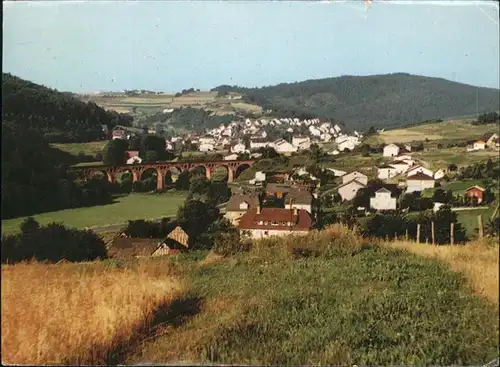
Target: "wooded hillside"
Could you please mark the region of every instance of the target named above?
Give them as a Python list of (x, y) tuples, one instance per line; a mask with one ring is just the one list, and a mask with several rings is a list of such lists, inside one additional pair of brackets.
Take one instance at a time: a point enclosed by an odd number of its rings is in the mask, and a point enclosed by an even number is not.
[(477, 107), (479, 114), (499, 110), (499, 89), (477, 87), (450, 81), (444, 79), (412, 75), (404, 73), (364, 76), (345, 76), (292, 83), (286, 83), (260, 88), (244, 88), (224, 85), (212, 89), (221, 93), (233, 91), (243, 94), (245, 102), (258, 104), (266, 110), (272, 110), (275, 116), (309, 118), (315, 117), (329, 119), (344, 123), (348, 129), (367, 130), (371, 125), (380, 128), (399, 127), (413, 122), (435, 119), (442, 119), (476, 114), (476, 95), (478, 105)]
[(107, 111), (92, 102), (85, 103), (77, 99), (70, 93), (62, 93), (3, 72), (2, 76), (3, 108), (3, 119), (33, 129), (44, 135), (48, 142), (54, 143), (85, 142), (98, 140), (103, 138), (102, 125), (106, 125), (110, 128), (118, 124), (123, 125), (130, 125), (133, 117), (112, 111)]

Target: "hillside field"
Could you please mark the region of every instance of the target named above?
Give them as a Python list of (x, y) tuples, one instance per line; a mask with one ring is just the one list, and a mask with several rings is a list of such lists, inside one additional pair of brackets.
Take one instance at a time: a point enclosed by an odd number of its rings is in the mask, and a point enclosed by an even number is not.
[[(9, 317), (2, 317), (2, 360), (12, 364), (145, 364), (186, 363), (312, 365), (483, 365), (497, 357), (498, 335), (498, 243), (473, 243), (462, 246), (434, 246), (397, 242), (368, 244), (346, 228), (337, 225), (320, 232), (315, 231), (304, 237), (274, 238), (254, 242), (249, 252), (223, 257), (212, 252), (194, 251), (174, 257), (56, 264), (25, 263), (2, 266), (2, 311)], [(300, 255), (295, 249), (319, 251), (317, 256)]]
[(61, 150), (71, 154), (77, 157), (81, 151), (86, 155), (90, 155), (94, 156), (98, 153), (102, 153), (102, 149), (105, 147), (109, 140), (102, 140), (98, 141), (83, 143), (64, 143), (52, 144), (53, 147)]
[[(125, 224), (128, 220), (145, 219), (154, 219), (164, 217), (172, 217), (176, 215), (178, 209), (184, 202), (186, 196), (182, 193), (169, 193), (160, 195), (150, 194), (131, 194), (127, 196), (118, 197), (114, 203), (106, 205), (62, 210), (34, 215), (33, 216), (41, 225), (45, 225), (51, 222), (59, 222), (69, 227), (81, 228), (92, 227), (102, 227), (117, 224)], [(7, 220), (2, 220), (2, 234), (16, 233), (25, 217), (21, 217)]]
[(205, 92), (201, 91), (186, 94), (178, 97), (170, 94), (158, 95), (136, 96), (107, 96), (97, 95), (81, 96), (82, 100), (87, 101), (92, 101), (106, 109), (124, 113), (131, 113), (133, 110), (152, 113), (162, 111), (163, 109), (187, 107), (202, 108), (213, 111), (217, 114), (231, 114), (238, 110), (260, 114), (263, 109), (259, 106), (246, 103), (241, 100), (231, 100), (217, 97), (217, 92)]
[(416, 141), (435, 140), (465, 140), (478, 138), (487, 133), (491, 133), (498, 132), (498, 126), (494, 124), (482, 125), (471, 125), (469, 120), (451, 120), (438, 123), (424, 124), (417, 126), (384, 131), (375, 136), (384, 143), (407, 143)]

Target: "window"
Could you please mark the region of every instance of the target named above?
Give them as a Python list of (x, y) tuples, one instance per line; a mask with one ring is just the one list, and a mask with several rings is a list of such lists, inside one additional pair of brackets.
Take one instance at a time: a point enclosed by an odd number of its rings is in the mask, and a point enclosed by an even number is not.
[(265, 235), (267, 236), (268, 235), (268, 231), (265, 231), (264, 234)]

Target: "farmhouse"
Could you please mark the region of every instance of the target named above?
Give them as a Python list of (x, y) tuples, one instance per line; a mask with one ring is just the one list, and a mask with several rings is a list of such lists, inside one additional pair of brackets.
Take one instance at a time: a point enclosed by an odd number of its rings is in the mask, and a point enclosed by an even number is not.
[(480, 140), (480, 141), (484, 142), (486, 147), (491, 148), (495, 147), (495, 144), (499, 138), (498, 134), (495, 133), (491, 134), (491, 133), (483, 136)]
[(383, 156), (386, 157), (394, 157), (398, 155), (400, 149), (398, 145), (394, 144), (388, 144), (390, 145), (386, 145), (383, 149)]
[(396, 210), (397, 198), (395, 197), (391, 197), (391, 191), (385, 188), (382, 188), (375, 192), (375, 196), (370, 198), (370, 207), (376, 210)]
[(367, 185), (368, 181), (368, 177), (365, 175), (357, 171), (356, 171), (349, 173), (342, 176), (342, 183), (344, 184), (349, 182), (355, 179), (359, 182), (365, 185)]
[(249, 184), (256, 185), (261, 185), (266, 179), (266, 173), (265, 173), (262, 171), (257, 171), (259, 172), (255, 172), (255, 175), (253, 179), (249, 180)]
[(417, 173), (412, 175), (408, 177), (406, 182), (407, 186), (406, 193), (409, 193), (417, 191), (422, 191), (428, 188), (435, 188), (435, 181), (433, 177), (421, 172)]
[(352, 179), (352, 180), (343, 184), (338, 187), (337, 186), (337, 190), (342, 199), (342, 201), (349, 201), (353, 199), (356, 195), (360, 188), (366, 188), (366, 184), (357, 180), (358, 179)]
[(477, 202), (479, 205), (484, 199), (484, 195), (485, 189), (481, 187), (476, 185), (471, 187), (466, 190), (466, 196), (470, 198), (475, 198), (473, 199), (478, 201)]
[(248, 231), (253, 239), (257, 239), (272, 236), (284, 236), (292, 234), (297, 235), (305, 235), (312, 229), (312, 220), (310, 215), (306, 210), (298, 209), (268, 208), (262, 208), (259, 207), (250, 209), (239, 219), (238, 227), (242, 230)]

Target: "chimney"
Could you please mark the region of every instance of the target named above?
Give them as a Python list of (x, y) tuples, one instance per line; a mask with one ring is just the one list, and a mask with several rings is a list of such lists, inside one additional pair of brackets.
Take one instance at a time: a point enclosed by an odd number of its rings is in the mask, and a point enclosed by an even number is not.
[(296, 217), (298, 214), (298, 208), (293, 208), (293, 213)]
[(261, 207), (259, 202), (256, 207), (256, 214), (261, 214)]

